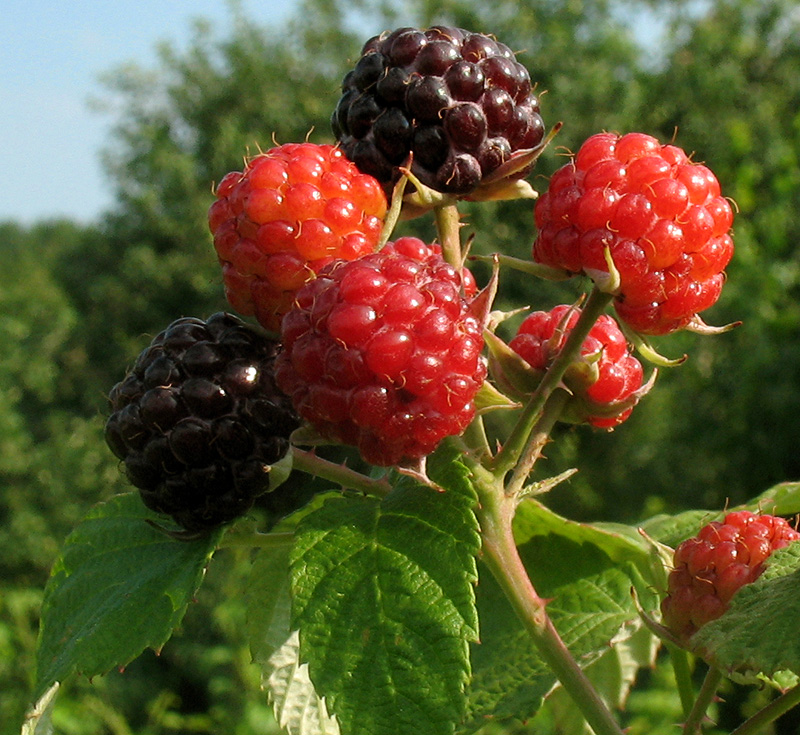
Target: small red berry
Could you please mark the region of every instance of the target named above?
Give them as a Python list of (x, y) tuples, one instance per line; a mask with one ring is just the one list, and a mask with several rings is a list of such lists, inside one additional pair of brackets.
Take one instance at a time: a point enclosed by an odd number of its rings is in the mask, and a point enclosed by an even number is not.
[(674, 552), (674, 567), (668, 578), (668, 594), (662, 602), (661, 607), (664, 624), (680, 638), (686, 640), (706, 623), (721, 616), (727, 609), (731, 599), (741, 587), (756, 580), (764, 570), (764, 562), (772, 552), (800, 538), (800, 534), (782, 518), (766, 514), (739, 511), (728, 513), (722, 522), (715, 521), (704, 526), (696, 536), (681, 543)]
[[(636, 392), (642, 387), (643, 371), (640, 362), (629, 353), (626, 340), (615, 321), (610, 316), (602, 315), (591, 329), (581, 348), (582, 369), (570, 369), (564, 379), (573, 393), (573, 400), (565, 416), (574, 421), (586, 422), (596, 427), (611, 428), (623, 422), (630, 415)], [(558, 354), (579, 317), (580, 309), (561, 304), (549, 312), (539, 311), (530, 314), (521, 324), (517, 334), (508, 345), (535, 370), (545, 371)]]
[(264, 327), (276, 332), (298, 289), (333, 259), (353, 259), (373, 251), (377, 244), (387, 207), (385, 195), (375, 178), (361, 173), (334, 145), (293, 144), (276, 147), (249, 160), (242, 172), (231, 172), (224, 177), (216, 189), (217, 200), (209, 208), (208, 220), (216, 251), (222, 266), (226, 295), (232, 307), (245, 316), (253, 314)]
[(534, 217), (539, 231), (533, 247), (533, 257), (538, 262), (574, 273), (607, 274), (606, 250), (610, 255), (621, 279), (614, 301), (619, 317), (637, 331), (647, 334), (665, 334), (686, 327), (696, 315), (717, 301), (724, 281), (723, 271), (733, 255), (733, 242), (729, 233), (733, 217), (731, 206), (720, 194), (719, 184), (713, 173), (704, 165), (692, 163), (682, 150), (673, 145), (662, 146), (655, 138), (636, 132), (621, 136), (604, 132), (586, 140), (572, 161), (554, 173), (548, 190), (537, 200)]
[(474, 295), (474, 283), (443, 260), (439, 246), (406, 236), (376, 252), (353, 261), (336, 261), (320, 271), (316, 279), (303, 286), (282, 324), (283, 349), (276, 366), (276, 380), (283, 391), (290, 396), (298, 413), (328, 439), (358, 447), (365, 461), (384, 467), (428, 456), (444, 437), (461, 433), (475, 415), (474, 397), (486, 377), (480, 321), (470, 313), (468, 299)]

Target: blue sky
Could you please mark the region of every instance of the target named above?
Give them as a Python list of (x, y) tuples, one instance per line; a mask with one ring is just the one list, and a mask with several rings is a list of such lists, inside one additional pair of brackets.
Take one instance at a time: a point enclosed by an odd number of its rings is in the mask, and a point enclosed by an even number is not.
[[(0, 221), (12, 219), (28, 224), (43, 219), (63, 216), (89, 223), (111, 204), (111, 187), (100, 166), (100, 149), (109, 143), (109, 128), (112, 120), (91, 109), (89, 99), (102, 97), (104, 90), (98, 78), (118, 65), (134, 60), (147, 68), (156, 62), (155, 47), (164, 40), (183, 46), (191, 37), (192, 20), (201, 17), (220, 24), (222, 35), (230, 24), (230, 12), (226, 0), (99, 0), (5, 0), (0, 36), (0, 124)], [(297, 8), (300, 0), (237, 0), (247, 16), (260, 25), (281, 23)], [(654, 19), (642, 16), (633, 23), (640, 35), (646, 35)]]
[[(106, 1), (5, 0), (0, 35), (0, 156), (0, 220), (14, 219), (27, 224), (43, 218), (65, 216), (88, 223), (111, 203), (110, 187), (99, 164), (99, 149), (107, 143), (110, 120), (90, 109), (89, 99), (104, 93), (98, 77), (121, 63), (135, 61), (147, 67), (155, 62), (155, 45), (166, 40), (183, 46), (190, 38), (192, 18), (203, 17), (228, 27), (230, 14), (225, 0), (124, 0)], [(242, 0), (241, 5), (259, 25), (284, 20), (296, 6), (296, 0)]]

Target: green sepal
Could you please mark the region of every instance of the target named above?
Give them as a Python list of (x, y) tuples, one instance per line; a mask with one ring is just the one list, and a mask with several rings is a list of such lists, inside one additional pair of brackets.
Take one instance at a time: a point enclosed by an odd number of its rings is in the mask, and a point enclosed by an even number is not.
[(497, 335), (488, 330), (484, 330), (484, 339), (487, 346), (489, 355), (488, 360), (490, 374), (501, 390), (515, 399), (519, 399), (534, 392), (538, 387), (544, 375), (543, 371), (536, 370)]

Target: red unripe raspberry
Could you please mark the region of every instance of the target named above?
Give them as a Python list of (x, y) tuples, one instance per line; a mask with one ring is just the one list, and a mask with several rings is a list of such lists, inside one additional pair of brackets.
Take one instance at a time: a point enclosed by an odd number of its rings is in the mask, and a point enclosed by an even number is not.
[(216, 251), (222, 266), (226, 295), (231, 305), (241, 314), (254, 315), (263, 326), (274, 331), (279, 330), (281, 318), (288, 310), (298, 289), (326, 264), (335, 259), (351, 260), (373, 251), (377, 244), (387, 207), (385, 195), (375, 178), (361, 173), (334, 145), (292, 144), (279, 146), (248, 160), (243, 171), (227, 173), (216, 189), (216, 200), (209, 209), (208, 220)]
[(730, 203), (720, 195), (719, 181), (707, 167), (692, 162), (679, 147), (660, 144), (655, 138), (637, 132), (624, 135), (601, 133), (587, 139), (573, 159), (554, 174), (548, 188), (535, 205), (535, 219), (539, 232), (533, 247), (533, 257), (538, 262), (574, 273), (585, 273), (591, 276), (609, 273), (604, 252), (608, 249), (621, 280), (614, 302), (619, 317), (637, 331), (647, 334), (664, 334), (686, 327), (694, 316), (717, 301), (724, 281), (723, 272), (733, 254), (733, 242), (729, 233), (733, 217)]
[[(640, 362), (629, 353), (626, 339), (611, 316), (602, 315), (591, 329), (581, 348), (582, 370), (576, 366), (568, 371), (564, 379), (573, 393), (573, 399), (565, 417), (573, 421), (586, 422), (596, 427), (611, 428), (623, 422), (631, 413), (633, 406), (629, 403), (635, 393), (642, 387), (643, 371)], [(521, 324), (517, 334), (508, 345), (535, 370), (545, 371), (558, 354), (580, 315), (580, 309), (561, 304), (548, 312), (541, 311), (533, 312)], [(622, 404), (617, 414), (613, 410), (617, 404)]]
[(444, 437), (461, 433), (475, 415), (474, 397), (486, 377), (481, 328), (478, 319), (470, 314), (468, 299), (474, 295), (474, 281), (443, 261), (440, 248), (406, 236), (374, 253), (355, 260), (333, 262), (298, 292), (294, 305), (282, 322), (283, 350), (276, 365), (276, 380), (301, 415), (326, 438), (358, 447), (365, 460), (373, 464), (387, 466), (428, 456)]
[(727, 609), (732, 596), (744, 585), (755, 581), (764, 570), (764, 562), (772, 552), (800, 538), (800, 534), (782, 518), (766, 514), (738, 511), (727, 514), (723, 522), (715, 521), (704, 526), (696, 536), (681, 543), (674, 552), (674, 568), (668, 577), (668, 594), (661, 605), (664, 624), (680, 638), (687, 640), (704, 624), (721, 616)]

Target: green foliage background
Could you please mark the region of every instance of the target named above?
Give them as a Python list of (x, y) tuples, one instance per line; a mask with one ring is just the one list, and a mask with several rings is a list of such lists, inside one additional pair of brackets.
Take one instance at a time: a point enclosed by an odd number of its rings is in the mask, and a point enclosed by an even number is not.
[[(721, 301), (706, 316), (716, 324), (741, 319), (744, 326), (719, 338), (681, 335), (658, 344), (665, 354), (691, 356), (683, 367), (662, 373), (655, 390), (612, 436), (582, 428), (560, 428), (541, 471), (550, 475), (576, 465), (581, 471), (549, 499), (553, 508), (574, 518), (634, 521), (652, 513), (741, 502), (776, 482), (800, 478), (800, 393), (800, 249), (800, 26), (792, 0), (728, 0), (700, 3), (599, 0), (497, 0), (493, 3), (308, 0), (289, 28), (258, 28), (233, 4), (233, 33), (222, 38), (200, 20), (186, 48), (160, 47), (149, 68), (127, 66), (108, 73), (104, 97), (116, 127), (103, 156), (117, 195), (114, 207), (90, 227), (63, 220), (27, 226), (0, 222), (0, 513), (0, 732), (16, 733), (30, 695), (41, 590), (66, 534), (95, 502), (128, 489), (101, 437), (106, 394), (154, 333), (181, 314), (205, 316), (226, 306), (205, 220), (213, 180), (241, 166), (242, 156), (281, 141), (330, 141), (327, 119), (337, 100), (339, 83), (369, 33), (400, 25), (448, 23), (495, 34), (515, 49), (539, 85), (545, 122), (565, 125), (531, 179), (537, 189), (586, 136), (603, 129), (644, 131), (676, 142), (712, 167), (739, 210), (735, 223), (736, 252)], [(191, 606), (180, 633), (156, 656), (147, 652), (124, 672), (69, 684), (56, 711), (58, 733), (276, 733), (245, 644), (242, 602), (235, 596), (246, 580), (246, 554), (228, 551), (215, 558), (196, 604)], [(514, 203), (466, 207), (476, 251), (528, 256), (534, 234), (530, 204)], [(503, 305), (545, 308), (574, 298), (580, 284), (549, 284), (510, 274), (502, 283)], [(653, 697), (631, 696), (630, 732), (656, 732), (665, 679), (658, 671), (644, 682)], [(664, 33), (642, 46), (632, 28), (654, 19)], [(433, 236), (429, 222), (402, 224), (401, 233)]]

